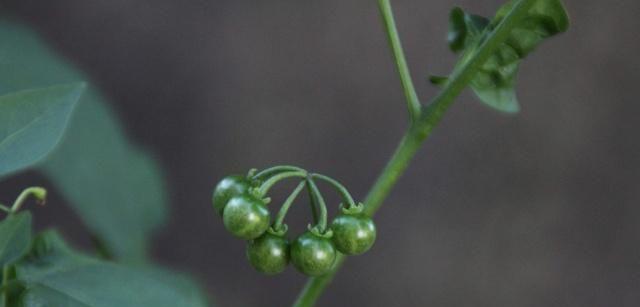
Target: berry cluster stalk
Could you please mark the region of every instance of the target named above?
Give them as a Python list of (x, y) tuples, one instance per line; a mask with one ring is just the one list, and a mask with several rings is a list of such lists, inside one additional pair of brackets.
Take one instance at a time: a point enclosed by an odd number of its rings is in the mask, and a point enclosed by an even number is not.
[[(377, 211), (422, 144), (442, 118), (445, 112), (461, 92), (469, 83), (478, 70), (508, 37), (511, 31), (527, 13), (536, 0), (520, 0), (513, 6), (511, 10), (468, 61), (455, 67), (449, 80), (439, 94), (426, 106), (420, 105), (411, 80), (409, 69), (406, 62), (391, 10), (390, 0), (378, 0), (379, 8), (383, 19), (407, 101), (411, 123), (395, 152), (371, 189), (365, 200), (365, 214), (370, 217)], [(345, 261), (345, 256), (339, 255), (333, 268), (328, 274), (318, 277), (310, 278), (306, 285), (302, 290), (293, 306), (298, 307), (312, 307)]]

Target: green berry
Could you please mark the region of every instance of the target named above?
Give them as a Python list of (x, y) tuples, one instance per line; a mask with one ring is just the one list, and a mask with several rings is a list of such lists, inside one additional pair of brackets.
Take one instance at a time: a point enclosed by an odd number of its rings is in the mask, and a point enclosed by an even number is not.
[(268, 210), (262, 200), (248, 194), (244, 194), (230, 199), (224, 209), (223, 214), (223, 221), (226, 229), (235, 236), (242, 239), (249, 240), (260, 237), (270, 227), (270, 215)]
[(232, 175), (224, 178), (218, 183), (213, 192), (212, 199), (213, 206), (218, 214), (222, 215), (224, 209), (230, 199), (236, 196), (242, 195), (248, 192), (252, 185), (250, 180), (245, 177), (238, 175)]
[(256, 239), (249, 241), (247, 247), (247, 256), (251, 264), (257, 271), (270, 275), (281, 273), (287, 267), (289, 260), (289, 242), (285, 237), (273, 234), (269, 230)]
[(309, 231), (307, 231), (293, 242), (291, 249), (291, 258), (292, 262), (297, 269), (304, 274), (311, 276), (319, 276), (328, 273), (334, 264), (336, 257), (336, 251), (330, 239), (319, 236)]
[(356, 255), (361, 254), (369, 250), (376, 240), (376, 229), (375, 225), (371, 219), (367, 217), (359, 215), (354, 215), (342, 214), (335, 218), (331, 225), (331, 227), (333, 234), (332, 240), (337, 250), (346, 255)]

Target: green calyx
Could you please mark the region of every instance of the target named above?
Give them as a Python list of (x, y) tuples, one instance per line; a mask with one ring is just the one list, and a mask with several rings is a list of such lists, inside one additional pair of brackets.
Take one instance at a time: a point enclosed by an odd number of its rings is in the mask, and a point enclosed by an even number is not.
[(308, 228), (308, 231), (318, 237), (326, 239), (331, 239), (333, 236), (333, 232), (330, 228), (322, 229), (316, 225), (316, 226), (309, 224), (307, 228)]
[(364, 209), (364, 204), (360, 203), (358, 203), (353, 206), (349, 206), (345, 207), (342, 203), (340, 207), (340, 211), (342, 214), (349, 215), (360, 215), (363, 213)]
[(272, 226), (267, 229), (267, 232), (274, 235), (283, 237), (287, 234), (288, 230), (288, 226), (285, 224), (282, 225), (282, 226), (276, 229), (276, 228)]

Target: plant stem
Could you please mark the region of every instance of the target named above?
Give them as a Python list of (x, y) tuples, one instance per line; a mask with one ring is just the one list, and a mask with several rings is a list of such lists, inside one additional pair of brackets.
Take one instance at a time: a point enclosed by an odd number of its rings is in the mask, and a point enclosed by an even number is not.
[[(4, 266), (2, 269), (2, 282), (0, 285), (4, 287), (5, 286), (6, 286), (9, 280), (9, 266)], [(0, 307), (4, 307), (7, 306), (8, 299), (8, 295), (6, 292), (6, 288), (3, 292), (5, 293), (0, 293)]]
[(315, 174), (311, 174), (311, 178), (316, 178), (324, 181), (328, 183), (336, 189), (339, 193), (345, 204), (347, 208), (350, 208), (356, 205), (355, 202), (350, 194), (346, 188), (340, 183), (332, 178), (329, 177), (321, 174), (313, 173)]
[(285, 165), (277, 165), (279, 166), (274, 166), (261, 171), (252, 176), (253, 179), (264, 179), (271, 176), (282, 172), (289, 171), (306, 171), (303, 169), (295, 166)]
[(21, 193), (17, 198), (11, 208), (11, 212), (12, 214), (18, 211), (24, 203), (29, 196), (33, 196), (39, 204), (44, 204), (46, 197), (47, 192), (44, 188), (40, 187), (29, 187), (21, 192)]
[[(406, 168), (420, 146), (421, 142), (417, 135), (409, 131), (401, 141), (392, 157), (367, 196), (365, 200), (365, 209), (364, 213), (369, 216), (373, 215), (389, 192)], [(309, 307), (314, 306), (317, 300), (327, 286), (332, 280), (346, 259), (344, 255), (338, 254), (333, 269), (327, 274), (322, 276), (310, 278), (297, 299), (293, 306), (296, 307)]]
[(287, 199), (286, 199), (277, 215), (273, 228), (277, 231), (282, 230), (284, 219), (289, 209), (299, 194), (306, 184), (306, 180), (302, 180), (298, 185), (293, 191)]
[(312, 215), (313, 223), (314, 225), (318, 223), (319, 213), (319, 207), (315, 198), (315, 196), (309, 184), (306, 185), (307, 188), (309, 200), (310, 207)]
[(318, 227), (318, 230), (323, 233), (326, 231), (327, 225), (327, 218), (328, 216), (327, 211), (326, 204), (322, 195), (317, 186), (311, 177), (306, 178), (307, 184), (310, 188), (312, 195), (311, 195), (314, 200), (315, 204), (318, 206), (320, 211), (318, 221), (315, 226)]
[(278, 182), (285, 179), (293, 177), (304, 178), (308, 177), (306, 171), (292, 171), (290, 172), (286, 172), (280, 173), (271, 177), (267, 180), (259, 187), (259, 191), (260, 195), (266, 195), (271, 188)]
[[(441, 120), (445, 112), (454, 100), (467, 85), (473, 77), (477, 70), (497, 49), (507, 38), (513, 28), (527, 13), (536, 0), (520, 0), (516, 4), (469, 60), (461, 66), (456, 68), (442, 91), (435, 97), (430, 105), (425, 107), (417, 121), (409, 128), (392, 157), (371, 189), (365, 200), (365, 215), (373, 216), (389, 193), (391, 189), (405, 170), (425, 139), (430, 135), (433, 129)], [(339, 255), (333, 268), (328, 274), (310, 279), (302, 290), (293, 306), (298, 307), (309, 307), (314, 306), (317, 300), (345, 261), (345, 256)], [(380, 0), (380, 4), (389, 2)]]
[(379, 10), (383, 19), (390, 46), (394, 57), (404, 93), (407, 102), (407, 106), (411, 121), (413, 122), (418, 119), (421, 109), (421, 105), (413, 84), (409, 68), (407, 64), (402, 46), (396, 26), (390, 2), (390, 0), (379, 0), (378, 2)]

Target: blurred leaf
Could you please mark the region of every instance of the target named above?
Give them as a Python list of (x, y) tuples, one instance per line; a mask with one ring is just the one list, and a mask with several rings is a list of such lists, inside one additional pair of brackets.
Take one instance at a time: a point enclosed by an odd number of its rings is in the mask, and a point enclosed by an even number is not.
[(468, 14), (463, 11), (460, 7), (455, 7), (450, 11), (449, 24), (449, 32), (447, 38), (450, 49), (454, 52), (463, 51), (468, 44), (468, 41), (481, 34), (488, 25), (490, 21), (486, 18), (478, 15)]
[[(64, 194), (89, 229), (100, 239), (116, 258), (129, 262), (144, 262), (150, 234), (166, 219), (165, 192), (158, 167), (149, 156), (128, 142), (119, 124), (101, 96), (95, 89), (90, 88), (81, 98), (61, 144), (42, 165), (41, 169)], [(88, 79), (63, 60), (51, 52), (33, 31), (3, 18), (0, 22), (0, 94), (27, 88), (46, 86), (63, 82), (75, 82)]]
[(10, 216), (9, 216), (0, 222), (0, 268), (13, 263), (25, 254), (26, 254), (29, 249), (31, 238), (31, 214), (28, 212), (21, 212)]
[(196, 292), (194, 285), (185, 283), (168, 273), (144, 268), (134, 268), (93, 259), (73, 251), (55, 231), (47, 231), (36, 237), (29, 255), (16, 264), (16, 278), (25, 285), (25, 289), (20, 298), (22, 306), (107, 307), (144, 307), (148, 306), (161, 307), (168, 306), (201, 307), (208, 306), (201, 294)]
[(433, 75), (429, 77), (429, 81), (434, 85), (440, 86), (444, 86), (444, 84), (448, 81), (448, 77), (438, 76)]
[(0, 96), (0, 177), (30, 166), (46, 156), (60, 140), (72, 111), (84, 88), (84, 84), (80, 83), (61, 85), (36, 89), (26, 90)]
[[(476, 74), (470, 85), (474, 92), (482, 102), (497, 110), (509, 113), (514, 113), (520, 111), (515, 91), (515, 82), (520, 62), (545, 39), (567, 30), (569, 25), (569, 20), (566, 12), (560, 0), (539, 0), (533, 5), (528, 14), (512, 32), (507, 40), (484, 64)], [(473, 55), (475, 51), (490, 34), (510, 10), (515, 3), (511, 1), (499, 9), (494, 19), (490, 21), (484, 17), (467, 13), (457, 7), (451, 11), (448, 38), (449, 47), (454, 53), (462, 52), (460, 64), (464, 65)], [(440, 85), (445, 82), (442, 77), (431, 77), (432, 84)]]
[(156, 165), (148, 156), (127, 144), (104, 104), (87, 102), (78, 108), (78, 115), (71, 123), (62, 145), (48, 160), (43, 166), (43, 171), (52, 178), (57, 187), (64, 193), (88, 226), (117, 258), (132, 262), (137, 262), (145, 258), (148, 238), (152, 230), (164, 220), (165, 210), (164, 189), (160, 174)]
[(171, 286), (174, 290), (178, 292), (185, 302), (188, 302), (186, 306), (195, 306), (200, 307), (209, 306), (209, 299), (205, 294), (204, 289), (194, 280), (185, 274), (169, 270), (159, 268), (146, 268), (144, 272), (151, 278), (164, 282)]

